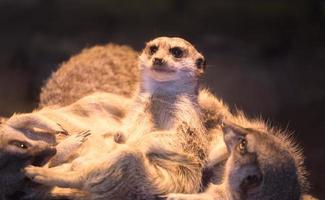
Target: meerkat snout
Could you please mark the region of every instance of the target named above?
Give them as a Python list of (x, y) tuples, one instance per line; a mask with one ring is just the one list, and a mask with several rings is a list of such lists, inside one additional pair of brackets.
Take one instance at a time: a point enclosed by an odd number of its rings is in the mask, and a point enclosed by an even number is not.
[(154, 68), (156, 66), (161, 66), (165, 64), (165, 60), (161, 58), (153, 58), (153, 64)]

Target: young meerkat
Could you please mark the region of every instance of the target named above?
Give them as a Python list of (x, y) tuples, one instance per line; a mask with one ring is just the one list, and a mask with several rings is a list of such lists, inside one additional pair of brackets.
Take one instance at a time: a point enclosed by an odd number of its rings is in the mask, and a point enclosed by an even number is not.
[[(303, 164), (303, 157), (300, 150), (294, 142), (286, 134), (270, 129), (265, 131), (260, 129), (245, 128), (228, 122), (223, 129), (224, 139), (226, 145), (229, 152), (229, 157), (226, 162), (222, 183), (218, 185), (211, 184), (206, 192), (198, 194), (171, 194), (167, 195), (167, 200), (259, 200), (300, 200), (311, 198), (309, 195), (303, 195), (306, 191), (308, 185), (305, 176), (305, 170)], [(252, 126), (252, 122), (248, 125)]]
[[(33, 166), (25, 168), (26, 175), (35, 181), (46, 185), (80, 189), (88, 194), (87, 199), (157, 199), (159, 195), (167, 194), (171, 192), (180, 192), (191, 193), (200, 189), (200, 182), (202, 174), (202, 168), (205, 163), (205, 158), (207, 143), (206, 131), (201, 120), (201, 112), (197, 103), (198, 87), (199, 76), (204, 73), (205, 63), (204, 57), (188, 42), (180, 38), (160, 37), (148, 42), (140, 57), (140, 92), (135, 102), (134, 109), (127, 118), (130, 125), (124, 126), (123, 131), (127, 139), (125, 143), (120, 145), (112, 152), (80, 167), (74, 167), (74, 160), (69, 171), (61, 171), (59, 167), (47, 169)], [(83, 159), (80, 156), (77, 160)]]

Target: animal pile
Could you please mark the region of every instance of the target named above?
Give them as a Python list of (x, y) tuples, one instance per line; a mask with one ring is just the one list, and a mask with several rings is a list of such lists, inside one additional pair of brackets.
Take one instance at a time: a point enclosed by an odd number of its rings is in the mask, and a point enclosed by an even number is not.
[(140, 55), (129, 47), (112, 44), (90, 48), (73, 57), (54, 73), (42, 89), (39, 107), (30, 113), (16, 114), (7, 119), (0, 117), (0, 198), (6, 200), (46, 200), (50, 199), (93, 200), (154, 200), (158, 199), (179, 200), (300, 200), (316, 199), (307, 194), (309, 187), (304, 166), (304, 158), (300, 148), (287, 133), (270, 127), (260, 119), (248, 119), (243, 112), (231, 113), (226, 105), (209, 91), (200, 87), (199, 80), (206, 70), (206, 62), (204, 56), (196, 50), (192, 44), (183, 39), (174, 37), (159, 37), (148, 42)]

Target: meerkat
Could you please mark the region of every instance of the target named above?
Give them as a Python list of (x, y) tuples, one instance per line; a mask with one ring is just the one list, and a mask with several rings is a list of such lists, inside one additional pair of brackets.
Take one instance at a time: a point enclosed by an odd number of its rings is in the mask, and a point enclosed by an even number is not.
[[(88, 94), (94, 91), (98, 91), (109, 92), (122, 95), (131, 98), (136, 92), (140, 82), (139, 75), (138, 59), (137, 57), (140, 53), (127, 46), (123, 46), (114, 44), (107, 44), (109, 45), (97, 46), (84, 50), (79, 54), (74, 56), (68, 61), (61, 65), (57, 71), (53, 73), (46, 83), (42, 88), (40, 96), (40, 107), (58, 105), (65, 105), (74, 102)], [(207, 134), (212, 138), (208, 139), (214, 143), (208, 146), (215, 147), (219, 142), (221, 150), (223, 145), (222, 134), (219, 125), (220, 119), (230, 114), (228, 107), (207, 90), (199, 90), (199, 105), (203, 111), (204, 119), (204, 125), (211, 133)], [(122, 144), (126, 139), (123, 134), (118, 133), (114, 135), (115, 141)], [(220, 159), (223, 157), (214, 154), (218, 152), (215, 148), (211, 148), (216, 152), (211, 154), (214, 158), (208, 160), (213, 160), (209, 165), (220, 162), (216, 158)], [(115, 101), (115, 99), (109, 99), (108, 101)], [(225, 152), (219, 153), (224, 156)], [(104, 75), (101, 74), (103, 71)]]
[(96, 46), (88, 49), (84, 49), (81, 53), (73, 57), (59, 67), (57, 71), (53, 73), (41, 90), (39, 108), (42, 108), (55, 105), (58, 106), (66, 106), (75, 102), (85, 96), (97, 92), (108, 92), (121, 95), (127, 97), (133, 96), (136, 92), (138, 77), (137, 57), (139, 53), (133, 50), (132, 48), (125, 45), (108, 44), (101, 46)]
[[(84, 50), (78, 55), (74, 56), (68, 61), (60, 66), (57, 72), (53, 73), (47, 82), (42, 88), (40, 96), (40, 107), (52, 105), (60, 101), (65, 102), (71, 102), (76, 101), (81, 98), (90, 91), (102, 91), (125, 95), (129, 98), (135, 94), (136, 88), (139, 88), (139, 68), (137, 65), (137, 58), (135, 55), (141, 54), (140, 53), (124, 46), (109, 44), (110, 45), (97, 46)], [(207, 148), (211, 149), (212, 153), (209, 153), (207, 167), (207, 171), (215, 173), (217, 170), (209, 170), (210, 167), (222, 160), (226, 159), (226, 154), (222, 138), (222, 134), (219, 125), (220, 120), (230, 114), (228, 107), (211, 93), (207, 89), (199, 91), (198, 102), (203, 112), (204, 124), (209, 133), (208, 134), (210, 143)], [(119, 143), (124, 143), (126, 139), (122, 132), (117, 132), (114, 136), (115, 141)], [(217, 176), (204, 175), (207, 177), (205, 181), (210, 181), (210, 177), (216, 178)], [(105, 75), (98, 74), (98, 71), (106, 71)], [(106, 100), (115, 102), (115, 99), (108, 99)], [(92, 90), (88, 89), (90, 84)], [(64, 95), (56, 95), (60, 93)], [(83, 90), (84, 86), (87, 89)], [(127, 107), (132, 106), (132, 104)], [(217, 148), (214, 147), (221, 146)]]
[[(49, 160), (48, 167), (53, 167), (74, 159), (80, 155), (79, 147), (83, 144), (93, 143), (99, 148), (91, 150), (101, 152), (100, 146), (106, 149), (114, 148), (115, 143), (113, 137), (109, 138), (101, 136), (108, 131), (112, 132), (115, 127), (120, 127), (121, 121), (124, 116), (130, 100), (123, 97), (117, 97), (111, 98), (113, 94), (103, 93), (95, 93), (87, 96), (68, 106), (62, 107), (58, 107), (54, 106), (36, 110), (31, 113), (19, 114), (15, 114), (0, 124), (0, 162), (1, 160), (0, 172), (3, 182), (0, 181), (0, 185), (4, 186), (0, 191), (0, 195), (8, 197), (19, 192), (22, 195), (33, 196), (28, 199), (48, 199), (53, 196), (65, 196), (61, 193), (66, 193), (67, 191), (55, 188), (53, 191), (46, 187), (40, 187), (39, 185), (31, 184), (25, 177), (20, 170), (24, 167), (30, 164), (37, 165), (43, 165), (45, 161)], [(54, 155), (46, 152), (53, 152), (49, 150), (58, 151), (52, 159), (46, 159)], [(89, 134), (87, 130), (94, 134), (86, 141), (83, 139), (88, 138)], [(76, 195), (80, 195), (80, 192), (68, 190)], [(107, 103), (106, 99), (116, 99), (112, 100)], [(15, 196), (14, 199), (19, 197)]]
[[(205, 160), (207, 138), (201, 119), (201, 113), (197, 104), (198, 86), (198, 78), (203, 74), (205, 67), (205, 61), (203, 56), (188, 42), (180, 38), (173, 38), (161, 37), (148, 42), (139, 59), (141, 83), (138, 96), (136, 97), (134, 109), (126, 118), (130, 125), (123, 129), (127, 139), (125, 144), (121, 144), (113, 151), (82, 167), (75, 168), (73, 161), (70, 170), (63, 172), (56, 168), (38, 168), (33, 166), (25, 168), (26, 175), (35, 181), (46, 185), (79, 189), (88, 193), (87, 199), (156, 199), (157, 195), (166, 194), (172, 191), (192, 192), (200, 190), (200, 181)], [(77, 160), (83, 159), (80, 156)]]
[[(293, 152), (291, 152), (291, 156), (297, 161), (301, 161), (297, 165), (298, 172), (298, 177), (304, 177), (305, 172), (304, 167), (302, 162), (303, 160), (302, 154), (299, 152), (294, 152), (294, 142), (288, 138), (283, 136), (288, 136), (288, 133), (283, 132), (279, 133), (273, 128), (268, 126), (263, 120), (259, 119), (248, 119), (242, 111), (238, 111), (237, 113), (233, 114), (229, 111), (228, 106), (210, 92), (207, 90), (201, 90), (199, 96), (199, 103), (204, 114), (204, 119), (206, 128), (209, 132), (210, 142), (207, 165), (205, 167), (205, 171), (203, 179), (203, 184), (207, 184), (212, 183), (215, 185), (221, 184), (223, 180), (223, 176), (225, 172), (225, 161), (221, 161), (224, 159), (224, 155), (228, 159), (229, 153), (225, 154), (224, 151), (228, 150), (224, 148), (225, 143), (220, 140), (220, 134), (223, 135), (220, 120), (227, 120), (231, 121), (239, 126), (261, 131), (270, 135), (279, 135), (279, 138), (282, 139), (282, 143), (288, 145)], [(309, 199), (307, 198), (315, 199), (312, 196), (305, 194), (307, 192), (305, 190), (301, 199)], [(301, 188), (308, 188), (301, 183)], [(285, 158), (283, 161), (286, 162)]]
[(301, 151), (293, 141), (289, 138), (287, 134), (270, 129), (265, 132), (260, 129), (245, 128), (228, 122), (223, 128), (224, 140), (230, 155), (226, 162), (222, 183), (218, 185), (211, 184), (205, 193), (197, 194), (169, 194), (166, 200), (240, 200), (244, 199), (265, 200), (292, 200), (307, 199), (308, 195), (302, 195), (306, 190), (307, 184)]

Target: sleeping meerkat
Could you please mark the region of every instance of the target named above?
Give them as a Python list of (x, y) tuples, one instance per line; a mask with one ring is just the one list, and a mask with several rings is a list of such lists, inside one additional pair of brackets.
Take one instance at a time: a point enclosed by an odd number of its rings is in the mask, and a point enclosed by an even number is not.
[[(131, 104), (129, 99), (112, 94), (106, 93), (95, 93), (87, 96), (68, 106), (64, 107), (48, 107), (28, 113), (22, 114), (16, 114), (6, 120), (0, 124), (0, 173), (2, 177), (0, 193), (0, 197), (8, 197), (18, 193), (26, 199), (49, 199), (52, 197), (64, 196), (67, 190), (59, 190), (55, 187), (53, 191), (48, 187), (42, 187), (38, 184), (31, 184), (21, 171), (26, 166), (30, 164), (35, 165), (39, 165), (44, 164), (57, 152), (47, 165), (53, 167), (62, 163), (71, 161), (81, 153), (79, 147), (87, 146), (90, 143), (99, 147), (91, 151), (102, 151), (101, 146), (107, 149), (114, 148), (115, 143), (113, 138), (104, 140), (102, 136), (107, 131), (113, 131), (115, 127), (120, 127), (122, 118), (126, 115), (126, 105)], [(68, 190), (76, 195), (80, 194), (72, 190)], [(93, 133), (90, 137), (88, 130)], [(16, 195), (13, 199), (19, 198)], [(108, 102), (107, 103), (107, 99), (112, 99)], [(85, 141), (88, 137), (89, 141)]]
[[(205, 64), (204, 57), (188, 42), (180, 38), (173, 38), (161, 37), (148, 42), (139, 59), (141, 81), (139, 94), (136, 98), (134, 109), (125, 120), (131, 124), (122, 129), (127, 139), (125, 144), (121, 144), (112, 152), (82, 166), (75, 169), (73, 160), (70, 170), (62, 171), (59, 167), (49, 169), (36, 167), (29, 167), (25, 168), (26, 175), (35, 181), (46, 185), (79, 189), (88, 193), (87, 199), (156, 199), (158, 195), (167, 194), (171, 192), (180, 192), (191, 193), (199, 190), (202, 170), (205, 160), (207, 141), (205, 130), (201, 120), (201, 112), (197, 103), (198, 87), (198, 78), (204, 72)], [(79, 162), (83, 157), (78, 157)]]
[(226, 162), (222, 183), (218, 185), (211, 184), (205, 193), (197, 194), (171, 194), (167, 195), (167, 200), (259, 200), (303, 200), (311, 197), (307, 195), (303, 195), (306, 190), (307, 185), (305, 175), (305, 170), (303, 166), (303, 157), (300, 150), (288, 136), (280, 132), (273, 134), (274, 130), (267, 130), (268, 132), (258, 129), (245, 128), (228, 122), (223, 129), (224, 137), (225, 142), (230, 155)]

